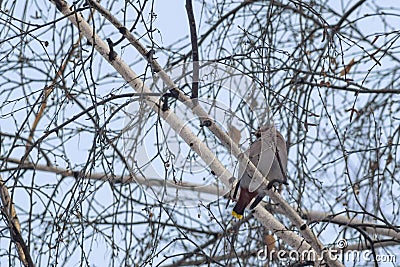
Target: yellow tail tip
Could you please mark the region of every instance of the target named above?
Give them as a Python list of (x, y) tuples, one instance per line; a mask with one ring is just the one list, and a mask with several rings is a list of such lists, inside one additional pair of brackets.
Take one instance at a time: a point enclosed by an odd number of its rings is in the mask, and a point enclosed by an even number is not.
[(233, 216), (238, 219), (242, 219), (243, 217), (243, 215), (239, 214), (234, 211), (232, 211), (232, 216)]

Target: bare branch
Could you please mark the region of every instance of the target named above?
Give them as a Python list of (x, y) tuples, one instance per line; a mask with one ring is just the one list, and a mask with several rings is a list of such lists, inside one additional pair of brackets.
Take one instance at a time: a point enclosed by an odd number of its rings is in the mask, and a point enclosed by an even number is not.
[(34, 266), (29, 250), (21, 234), (21, 228), (18, 217), (16, 213), (14, 205), (12, 202), (8, 189), (0, 176), (0, 194), (2, 205), (2, 212), (5, 216), (7, 221), (12, 240), (15, 243), (19, 257), (21, 261), (25, 266), (32, 267)]
[(186, 0), (186, 5), (185, 5), (189, 22), (190, 33), (192, 46), (192, 50), (193, 70), (193, 77), (192, 90), (192, 94), (191, 98), (194, 99), (194, 98), (198, 98), (199, 92), (198, 94), (199, 86), (199, 56), (197, 40), (197, 32), (194, 14), (193, 11), (192, 0)]

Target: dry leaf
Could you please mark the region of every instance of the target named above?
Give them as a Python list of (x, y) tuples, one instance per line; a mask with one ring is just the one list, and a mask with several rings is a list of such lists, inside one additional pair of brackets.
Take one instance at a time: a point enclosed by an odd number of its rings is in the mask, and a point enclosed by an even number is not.
[(254, 98), (252, 98), (249, 100), (250, 106), (252, 109), (256, 109), (258, 106), (259, 105), (256, 99)]
[(241, 137), (241, 133), (236, 127), (232, 125), (228, 125), (228, 134), (234, 142), (234, 143), (239, 144)]
[(359, 184), (357, 183), (353, 185), (353, 190), (355, 194), (355, 195), (359, 195), (360, 189)]
[(352, 67), (355, 63), (355, 61), (353, 57), (352, 59), (340, 73), (340, 76), (343, 76), (349, 73)]
[(390, 164), (393, 160), (393, 157), (391, 153), (390, 153), (387, 158), (386, 163), (386, 164)]
[(275, 247), (275, 243), (276, 241), (273, 235), (267, 234), (265, 234), (264, 237), (264, 242), (268, 249), (268, 252), (270, 252), (274, 250), (276, 250)]

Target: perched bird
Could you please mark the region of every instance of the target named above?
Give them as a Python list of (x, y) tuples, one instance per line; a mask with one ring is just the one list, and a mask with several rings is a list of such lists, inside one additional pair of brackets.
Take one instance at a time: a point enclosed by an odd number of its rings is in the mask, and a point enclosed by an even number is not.
[(249, 172), (247, 166), (239, 165), (239, 176), (240, 178), (235, 189), (234, 196), (235, 199), (240, 186), (240, 193), (239, 198), (232, 212), (233, 216), (239, 219), (243, 217), (244, 210), (253, 199), (256, 198), (250, 208), (251, 209), (255, 207), (263, 198), (265, 195), (265, 190), (261, 186), (264, 182), (266, 178), (269, 182), (267, 188), (270, 189), (274, 183), (286, 183), (287, 157), (286, 143), (282, 135), (276, 130), (275, 126), (270, 124), (262, 127), (256, 131), (256, 141), (250, 145), (249, 149), (245, 152), (248, 156), (250, 160), (257, 168), (263, 176), (262, 180), (254, 178)]

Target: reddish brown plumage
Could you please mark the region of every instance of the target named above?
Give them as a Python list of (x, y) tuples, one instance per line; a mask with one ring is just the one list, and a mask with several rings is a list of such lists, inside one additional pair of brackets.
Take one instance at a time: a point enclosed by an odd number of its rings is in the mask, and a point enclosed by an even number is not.
[(249, 192), (247, 188), (241, 188), (239, 198), (233, 210), (233, 211), (236, 215), (233, 216), (242, 218), (245, 209), (251, 201), (253, 199), (258, 195), (257, 191), (251, 192)]

